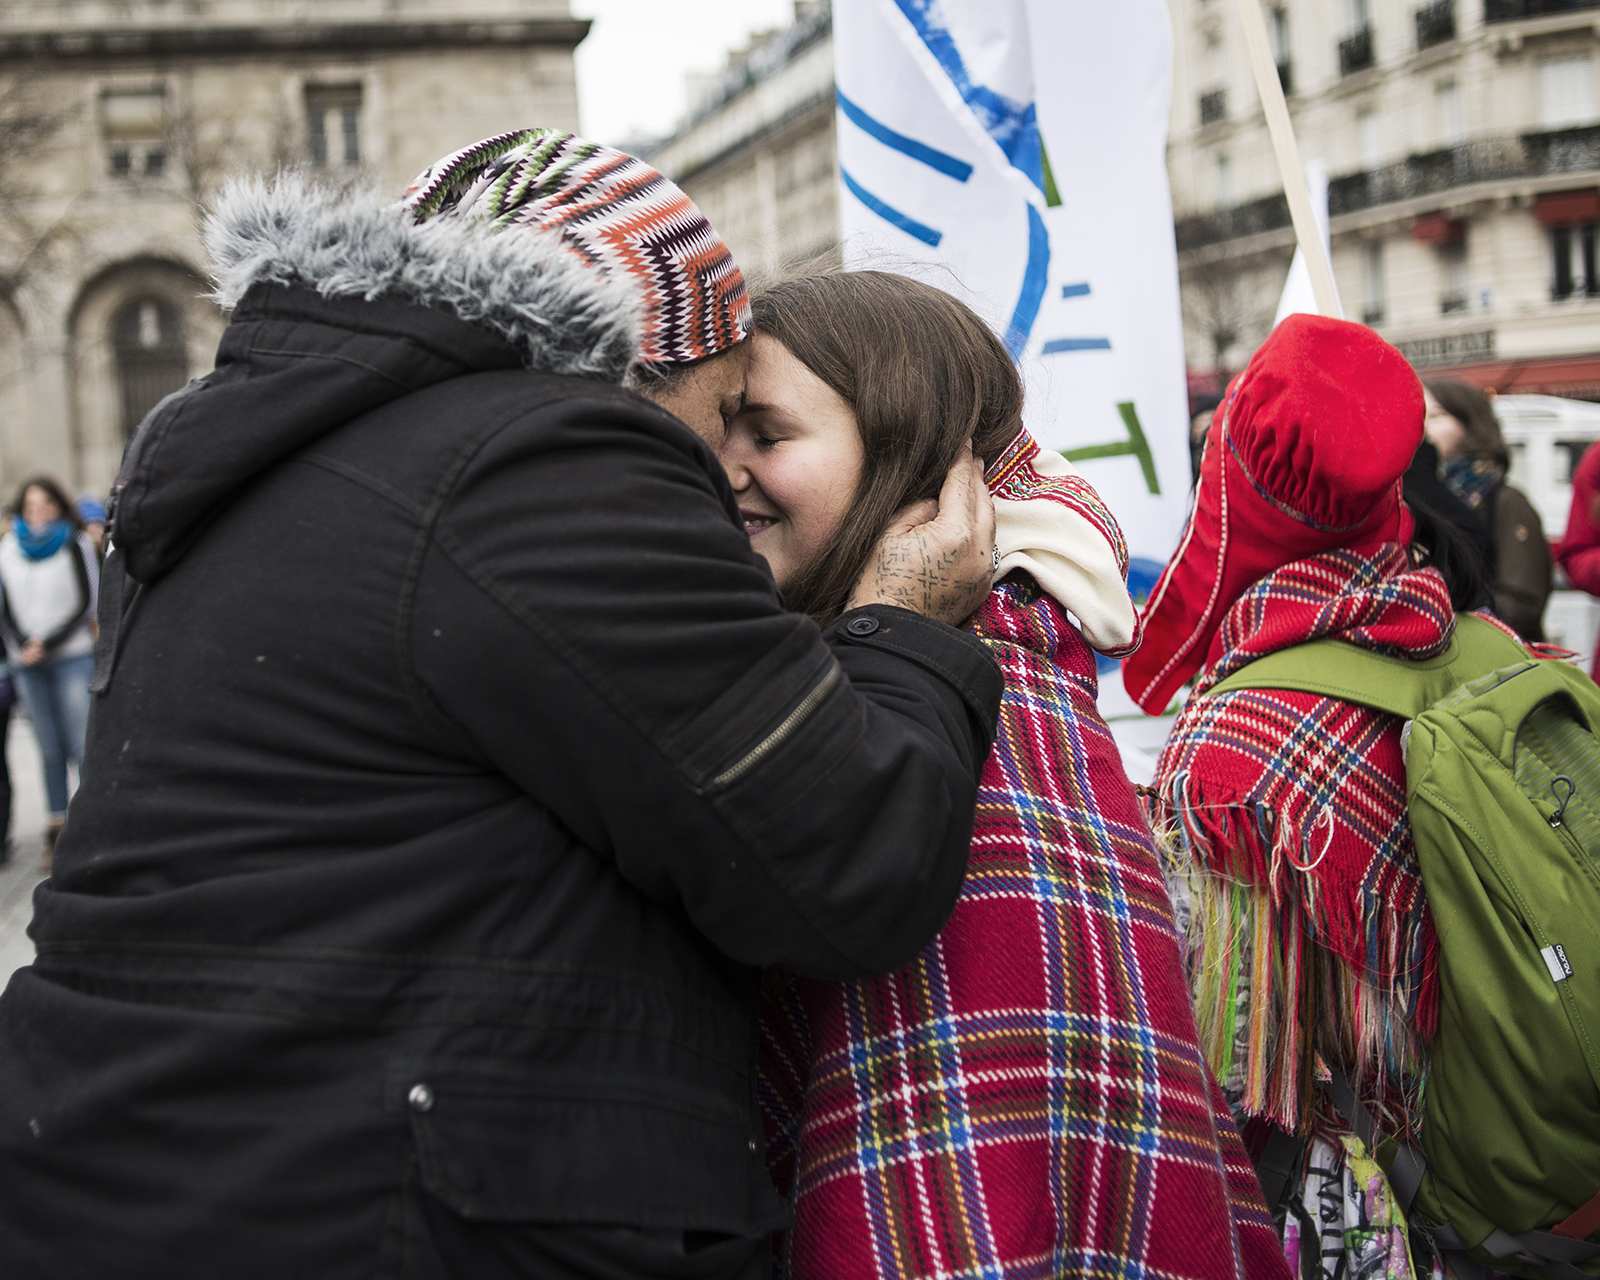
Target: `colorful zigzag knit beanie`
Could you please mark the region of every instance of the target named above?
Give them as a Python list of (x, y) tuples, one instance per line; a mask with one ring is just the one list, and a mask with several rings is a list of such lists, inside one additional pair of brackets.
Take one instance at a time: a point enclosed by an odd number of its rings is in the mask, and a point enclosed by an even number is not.
[(502, 229), (525, 226), (554, 232), (585, 261), (607, 275), (625, 274), (640, 290), (644, 318), (639, 357), (645, 363), (680, 363), (708, 357), (738, 343), (750, 332), (751, 314), (744, 279), (723, 241), (696, 206), (676, 185), (638, 158), (555, 129), (532, 129), (506, 133), (480, 141), (436, 162), (413, 182), (403, 199), (418, 223), (445, 215), (489, 219)]

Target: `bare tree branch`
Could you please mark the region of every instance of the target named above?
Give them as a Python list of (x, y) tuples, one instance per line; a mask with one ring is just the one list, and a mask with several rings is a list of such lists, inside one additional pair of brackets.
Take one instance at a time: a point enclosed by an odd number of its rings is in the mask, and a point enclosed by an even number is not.
[(41, 216), (38, 193), (33, 183), (34, 163), (52, 144), (60, 132), (81, 112), (81, 103), (52, 98), (39, 76), (26, 73), (13, 77), (0, 92), (0, 296), (10, 297), (60, 238), (70, 231), (72, 210), (55, 217)]
[(1273, 312), (1264, 302), (1257, 271), (1248, 271), (1237, 261), (1220, 259), (1191, 265), (1182, 273), (1181, 296), (1184, 324), (1191, 333), (1203, 335), (1210, 350), (1214, 369), (1226, 379), (1229, 355), (1237, 346), (1255, 346), (1270, 329)]

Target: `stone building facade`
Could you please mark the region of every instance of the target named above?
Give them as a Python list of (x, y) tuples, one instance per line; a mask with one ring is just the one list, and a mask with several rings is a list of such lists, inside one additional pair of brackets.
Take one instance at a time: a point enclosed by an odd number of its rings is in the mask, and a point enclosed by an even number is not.
[(225, 317), (207, 298), (198, 223), (206, 200), (229, 175), (303, 163), (397, 192), (432, 159), (490, 133), (528, 124), (578, 127), (573, 51), (588, 29), (561, 0), (9, 0), (0, 9), (0, 496), (35, 469), (53, 473), (74, 490), (106, 492), (131, 429), (157, 399), (210, 367)]
[[(1600, 71), (1600, 0), (1261, 0), (1304, 159), (1323, 161), (1328, 171), (1334, 270), (1347, 316), (1373, 325), (1425, 372), (1450, 371), (1495, 389), (1600, 399)], [(1168, 0), (1177, 47), (1169, 152), (1190, 369), (1237, 369), (1270, 327), (1295, 242), (1233, 0)]]
[(726, 240), (737, 261), (753, 278), (837, 249), (840, 236), (831, 10), (828, 0), (798, 0), (793, 26), (756, 37), (747, 48), (731, 54), (724, 72), (701, 83), (687, 119), (673, 136), (649, 151), (650, 161), (682, 186)]

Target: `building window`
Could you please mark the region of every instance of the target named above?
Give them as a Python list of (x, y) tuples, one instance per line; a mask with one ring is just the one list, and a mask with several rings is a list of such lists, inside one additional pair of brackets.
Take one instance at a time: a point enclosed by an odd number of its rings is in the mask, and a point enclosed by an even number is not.
[(1340, 74), (1345, 76), (1374, 66), (1374, 45), (1368, 0), (1350, 0), (1349, 9), (1352, 30), (1350, 36), (1339, 42), (1338, 51)]
[(1227, 113), (1226, 100), (1227, 66), (1225, 48), (1221, 41), (1214, 37), (1208, 42), (1207, 53), (1209, 72), (1210, 88), (1199, 95), (1199, 119), (1202, 126), (1225, 119)]
[(1457, 34), (1454, 0), (1434, 0), (1434, 2), (1416, 10), (1414, 15), (1418, 50), (1422, 50), (1455, 39)]
[(1370, 68), (1374, 65), (1373, 36), (1371, 26), (1364, 26), (1339, 43), (1338, 50), (1340, 74), (1345, 77)]
[(1537, 97), (1540, 128), (1548, 130), (1592, 124), (1597, 119), (1594, 69), (1592, 60), (1586, 56), (1540, 63), (1537, 73)]
[(1271, 9), (1269, 33), (1274, 57), (1280, 64), (1290, 57), (1289, 20), (1288, 10), (1284, 7), (1280, 6)]
[(1552, 298), (1559, 301), (1576, 296), (1592, 297), (1600, 295), (1600, 281), (1597, 277), (1596, 248), (1597, 223), (1555, 227), (1550, 232), (1553, 262)]
[(1286, 95), (1293, 92), (1292, 60), (1289, 27), (1289, 15), (1287, 9), (1280, 6), (1271, 10), (1270, 35), (1272, 49), (1281, 86)]
[(1231, 161), (1228, 155), (1220, 153), (1214, 157), (1213, 168), (1214, 200), (1218, 207), (1228, 207), (1234, 203), (1234, 191)]
[(1436, 113), (1441, 144), (1445, 146), (1455, 146), (1465, 139), (1466, 133), (1460, 86), (1454, 80), (1437, 85), (1435, 92)]
[(1438, 249), (1441, 272), (1441, 289), (1440, 302), (1441, 314), (1449, 314), (1467, 310), (1470, 304), (1467, 247), (1464, 239), (1442, 245)]
[(142, 420), (164, 397), (183, 387), (189, 378), (186, 346), (178, 311), (160, 299), (144, 298), (127, 303), (113, 317), (111, 334), (122, 401), (122, 428), (125, 440), (130, 438)]
[(114, 88), (106, 90), (101, 97), (101, 120), (106, 149), (108, 173), (115, 178), (160, 178), (166, 174), (168, 157), (166, 96), (164, 86), (144, 86), (135, 88)]
[(312, 164), (318, 168), (351, 168), (361, 164), (360, 124), (362, 92), (360, 84), (339, 86), (309, 86), (306, 91), (308, 143)]
[(1384, 247), (1382, 241), (1372, 241), (1365, 248), (1365, 297), (1362, 315), (1362, 322), (1370, 326), (1383, 323), (1386, 317), (1386, 280)]

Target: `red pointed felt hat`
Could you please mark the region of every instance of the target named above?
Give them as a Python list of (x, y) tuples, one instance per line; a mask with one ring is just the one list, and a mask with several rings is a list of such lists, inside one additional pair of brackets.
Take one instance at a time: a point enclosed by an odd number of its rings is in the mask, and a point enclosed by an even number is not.
[(1299, 314), (1282, 321), (1230, 387), (1208, 433), (1194, 508), (1184, 536), (1143, 611), (1143, 645), (1122, 667), (1128, 693), (1151, 715), (1163, 713), (1182, 684), (1207, 662), (1222, 619), (1242, 594), (1270, 571), (1338, 547), (1366, 551), (1386, 542), (1410, 542), (1414, 525), (1401, 500), (1401, 480), (1422, 438), (1424, 407), (1422, 385), (1401, 353), (1363, 325)]

